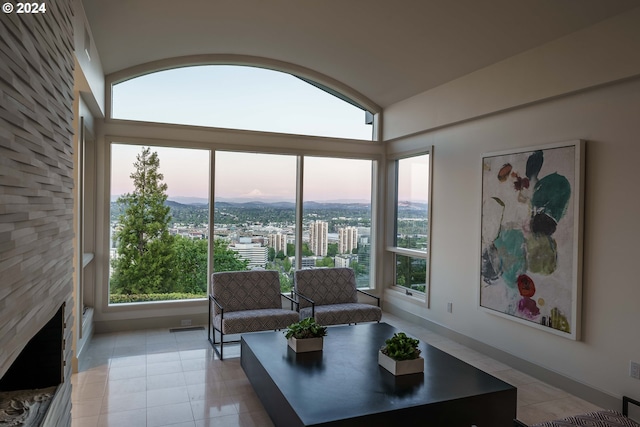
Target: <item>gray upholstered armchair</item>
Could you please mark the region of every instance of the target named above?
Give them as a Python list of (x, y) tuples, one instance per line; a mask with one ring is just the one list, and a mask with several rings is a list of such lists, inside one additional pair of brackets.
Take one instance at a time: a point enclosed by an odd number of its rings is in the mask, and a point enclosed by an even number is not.
[[(382, 314), (379, 298), (356, 287), (355, 272), (350, 268), (318, 268), (294, 271), (294, 293), (298, 297), (300, 318), (314, 317), (317, 322), (324, 325), (346, 324), (366, 322), (379, 322)], [(377, 306), (358, 302), (358, 292), (377, 300)]]
[(640, 407), (640, 401), (631, 398), (627, 396), (623, 396), (622, 405), (622, 413), (610, 410), (600, 410), (567, 417), (562, 419), (538, 423), (534, 425), (530, 426), (516, 419), (514, 421), (514, 427), (567, 427), (590, 426), (613, 427), (640, 427), (638, 423), (629, 418), (629, 404)]
[[(295, 322), (299, 321), (299, 313), (293, 309), (293, 304), (297, 304), (293, 299), (281, 293), (278, 272), (261, 270), (257, 271), (220, 272), (212, 273), (212, 289), (209, 298), (209, 317), (208, 338), (219, 357), (223, 360), (223, 345), (234, 341), (224, 342), (224, 335), (261, 331), (283, 329)], [(282, 297), (289, 299), (291, 303), (291, 310), (284, 309), (282, 303)], [(216, 331), (220, 336), (220, 343), (216, 339)]]

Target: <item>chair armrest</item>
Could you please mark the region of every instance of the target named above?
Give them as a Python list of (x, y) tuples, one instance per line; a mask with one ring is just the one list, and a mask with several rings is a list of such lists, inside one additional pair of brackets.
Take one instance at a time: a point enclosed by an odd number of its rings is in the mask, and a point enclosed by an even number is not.
[(377, 306), (380, 307), (380, 298), (372, 294), (359, 289), (356, 289), (357, 291), (361, 293), (377, 300)]
[(631, 398), (627, 396), (623, 396), (623, 415), (628, 418), (629, 408), (629, 403), (630, 403), (639, 407), (640, 407), (640, 401)]
[[(312, 309), (312, 317), (316, 316), (315, 315), (315, 302), (311, 299), (307, 297), (295, 290), (292, 290), (292, 291), (296, 296), (300, 297), (305, 300), (311, 303)], [(299, 301), (298, 303), (298, 308), (299, 306)]]
[(297, 296), (298, 296), (304, 299), (313, 305), (315, 305), (315, 302), (311, 299), (302, 294), (297, 291), (293, 290), (292, 292)]
[(220, 310), (222, 315), (223, 311), (224, 313), (224, 309), (223, 307), (219, 302), (213, 295), (209, 295), (209, 301), (211, 305), (211, 302), (215, 303), (215, 304)]
[[(296, 306), (296, 311), (300, 312), (299, 311), (299, 302), (295, 300), (292, 296), (288, 296), (285, 294), (281, 294), (281, 296), (287, 299), (291, 302), (291, 308), (293, 311), (293, 304), (297, 305)], [(292, 294), (293, 296), (293, 293)]]
[(514, 419), (513, 422), (514, 427), (528, 427), (527, 425), (516, 419)]

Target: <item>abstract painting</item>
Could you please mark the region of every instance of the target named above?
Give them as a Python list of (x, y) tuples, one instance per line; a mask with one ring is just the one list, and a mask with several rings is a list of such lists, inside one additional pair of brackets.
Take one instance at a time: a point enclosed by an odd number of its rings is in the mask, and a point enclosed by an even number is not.
[(581, 278), (583, 197), (584, 141), (572, 141), (552, 145), (484, 154), (482, 161), (481, 257), (480, 306), (488, 311), (568, 338), (579, 339)]

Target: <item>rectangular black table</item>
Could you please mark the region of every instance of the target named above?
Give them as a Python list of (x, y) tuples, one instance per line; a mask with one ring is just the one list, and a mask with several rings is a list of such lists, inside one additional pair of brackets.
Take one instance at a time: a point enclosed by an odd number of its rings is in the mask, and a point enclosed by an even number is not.
[(516, 416), (516, 388), (422, 341), (420, 345), (425, 362), (424, 374), (414, 374), (396, 377), (377, 364), (377, 353), (384, 341), (399, 331), (385, 322), (350, 326), (329, 327), (322, 352), (296, 354), (289, 348), (282, 332), (270, 332), (246, 334), (241, 337), (241, 365), (276, 427), (321, 426), (414, 426), (463, 427), (511, 427)]

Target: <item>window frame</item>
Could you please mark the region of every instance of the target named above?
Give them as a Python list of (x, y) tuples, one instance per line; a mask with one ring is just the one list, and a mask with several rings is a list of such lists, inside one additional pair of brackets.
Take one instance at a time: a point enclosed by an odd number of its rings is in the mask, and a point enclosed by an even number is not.
[[(387, 269), (385, 276), (389, 289), (402, 295), (424, 301), (429, 307), (430, 295), (430, 274), (432, 237), (431, 232), (433, 165), (433, 146), (387, 154), (387, 197), (386, 201), (387, 213), (387, 227), (385, 252), (389, 255), (386, 263)], [(397, 246), (398, 185), (399, 181), (399, 160), (421, 156), (428, 155), (428, 163), (427, 201), (428, 205), (427, 214), (427, 251), (405, 248)], [(397, 256), (403, 256), (413, 259), (422, 259), (426, 260), (425, 291), (414, 290), (397, 284)]]
[[(96, 142), (96, 169), (92, 171), (96, 181), (96, 261), (95, 305), (100, 322), (117, 322), (105, 327), (118, 329), (120, 322), (134, 320), (144, 323), (154, 319), (161, 319), (162, 324), (174, 325), (176, 321), (188, 317), (206, 316), (207, 301), (199, 299), (162, 302), (132, 303), (117, 305), (108, 305), (109, 295), (109, 235), (111, 152), (111, 143), (205, 149), (210, 150), (210, 164), (215, 166), (215, 152), (224, 150), (254, 152), (269, 154), (289, 154), (298, 156), (298, 175), (303, 172), (303, 156), (317, 155), (327, 157), (364, 159), (372, 160), (371, 191), (372, 215), (372, 237), (371, 266), (377, 266), (376, 259), (382, 256), (383, 223), (380, 219), (384, 217), (383, 199), (385, 146), (382, 140), (381, 126), (382, 108), (366, 97), (348, 86), (316, 71), (281, 61), (243, 55), (214, 54), (180, 57), (151, 62), (115, 72), (105, 76), (105, 117), (99, 129)], [(311, 136), (168, 124), (114, 119), (112, 115), (113, 84), (149, 73), (191, 65), (214, 65), (247, 65), (279, 71), (315, 82), (350, 99), (370, 113), (372, 124), (372, 136), (371, 140)], [(371, 285), (378, 284), (382, 269), (373, 267), (371, 273)], [(212, 170), (210, 177), (210, 203), (214, 202), (215, 174)], [(213, 212), (211, 208), (210, 213), (210, 229), (214, 227)], [(209, 265), (211, 270), (213, 253), (209, 249)], [(302, 197), (302, 188), (298, 186), (297, 197)], [(300, 205), (297, 210), (303, 212)]]
[[(298, 184), (304, 188), (304, 164), (306, 158), (313, 158), (353, 160), (360, 160), (371, 161), (370, 206), (370, 221), (369, 268), (368, 272), (369, 278), (367, 287), (357, 287), (363, 290), (372, 290), (376, 289), (377, 276), (376, 264), (377, 242), (384, 240), (378, 236), (382, 236), (382, 232), (379, 227), (379, 220), (378, 209), (381, 207), (383, 200), (378, 198), (378, 183), (380, 172), (380, 162), (375, 159), (366, 157), (319, 155), (315, 153), (309, 155), (299, 156), (299, 172), (300, 174)], [(301, 187), (300, 193), (300, 197), (297, 201), (300, 206), (300, 216), (298, 219), (300, 225), (299, 230), (296, 234), (297, 241), (302, 242), (303, 227), (304, 211), (303, 205), (305, 200), (304, 193)], [(295, 270), (302, 269), (302, 244), (296, 246), (296, 259)]]
[[(219, 65), (228, 66), (251, 67), (290, 75), (344, 102), (362, 110), (364, 123), (371, 126), (371, 135), (365, 139), (355, 139), (359, 141), (375, 142), (380, 140), (380, 124), (382, 108), (367, 97), (350, 87), (330, 77), (312, 70), (290, 63), (258, 57), (220, 54), (211, 54), (173, 58), (143, 64), (122, 70), (105, 76), (106, 97), (105, 102), (105, 117), (109, 120), (164, 124), (163, 122), (148, 122), (140, 120), (114, 117), (113, 111), (114, 103), (114, 87), (121, 83), (127, 82), (139, 77), (160, 72), (176, 70), (180, 68)], [(248, 130), (230, 127), (219, 128), (222, 129), (249, 132), (271, 132), (263, 130)], [(349, 137), (321, 136), (314, 136), (318, 138), (341, 139), (350, 139)], [(194, 126), (209, 127), (205, 125), (197, 125), (174, 123), (179, 126)], [(284, 135), (297, 135), (285, 131)]]
[[(376, 213), (379, 208), (378, 196), (376, 190), (377, 186), (379, 165), (382, 161), (382, 144), (377, 142), (350, 140), (340, 142), (343, 150), (335, 151), (300, 148), (312, 143), (314, 147), (318, 142), (318, 137), (297, 136), (291, 138), (301, 143), (294, 149), (281, 146), (265, 150), (263, 146), (245, 146), (235, 143), (231, 146), (229, 142), (208, 142), (204, 143), (184, 137), (177, 143), (177, 138), (170, 138), (172, 131), (187, 137), (202, 133), (202, 129), (189, 129), (181, 125), (143, 124), (129, 123), (111, 120), (108, 127), (132, 127), (153, 134), (153, 138), (146, 137), (106, 136), (101, 152), (106, 161), (99, 164), (103, 171), (98, 170), (98, 174), (105, 177), (99, 198), (103, 204), (104, 222), (96, 226), (102, 229), (102, 245), (104, 253), (108, 255), (109, 247), (110, 188), (111, 180), (111, 144), (121, 144), (206, 149), (210, 150), (210, 202), (215, 199), (215, 159), (217, 151), (226, 151), (271, 154), (290, 154), (298, 157), (297, 187), (303, 187), (303, 175), (302, 171), (305, 157), (321, 157), (341, 159), (357, 159), (372, 161), (371, 181), (371, 199), (372, 247), (375, 247), (377, 239), (373, 230), (378, 230)], [(103, 313), (141, 310), (150, 311), (168, 307), (176, 308), (197, 307), (205, 303), (207, 299), (198, 299), (109, 304), (109, 265), (108, 261), (103, 265), (98, 287), (101, 297), (100, 307)], [(223, 134), (227, 137), (240, 134), (245, 141), (248, 137), (255, 144), (255, 140), (270, 139), (268, 133), (211, 129), (204, 132), (214, 134)], [(374, 250), (371, 250), (370, 286), (362, 290), (374, 290), (377, 276)], [(213, 239), (209, 238), (209, 277), (212, 273), (213, 257)], [(212, 208), (210, 211), (209, 233), (215, 226)], [(302, 224), (302, 208), (300, 213), (296, 212), (297, 224)], [(296, 241), (301, 241), (301, 234), (296, 233)], [(332, 138), (326, 138), (328, 145), (332, 145)], [(300, 257), (296, 256), (296, 269), (300, 268), (297, 264)], [(159, 135), (168, 136), (168, 139), (160, 139)], [(301, 190), (295, 197), (303, 197)], [(297, 250), (303, 245), (296, 245)], [(295, 205), (301, 206), (302, 202)], [(172, 130), (167, 134), (168, 129)]]

